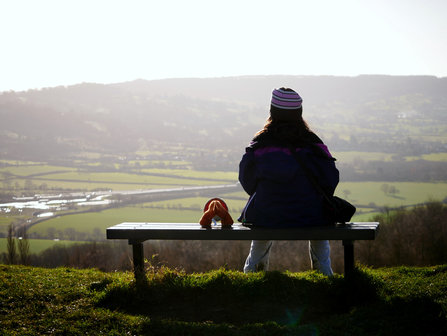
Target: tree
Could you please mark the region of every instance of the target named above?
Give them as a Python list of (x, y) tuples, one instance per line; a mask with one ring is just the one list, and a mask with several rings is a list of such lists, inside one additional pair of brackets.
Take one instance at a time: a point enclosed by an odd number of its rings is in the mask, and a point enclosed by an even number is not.
[(15, 239), (14, 235), (15, 233), (12, 222), (8, 227), (7, 238), (7, 263), (11, 265), (15, 263), (16, 257), (16, 250)]
[(94, 240), (100, 240), (102, 233), (102, 231), (97, 227), (96, 226), (93, 230), (93, 236)]
[(30, 253), (29, 248), (29, 241), (27, 237), (26, 227), (22, 227), (22, 235), (19, 239), (18, 241), (18, 245), (20, 260), (22, 265), (27, 265)]
[(34, 185), (32, 181), (32, 180), (27, 179), (26, 181), (25, 179), (24, 188), (26, 190), (30, 190), (34, 189)]
[(389, 191), (389, 185), (387, 184), (383, 184), (381, 187), (381, 191), (383, 191), (386, 196)]
[(7, 171), (1, 173), (3, 177), (3, 185), (5, 190), (11, 190), (13, 189), (12, 184), (13, 175), (11, 172)]
[(389, 189), (389, 194), (390, 192), (393, 196), (394, 198), (396, 193), (400, 193), (400, 192), (395, 186), (391, 186)]
[(48, 239), (49, 239), (53, 240), (55, 236), (56, 232), (56, 229), (54, 227), (51, 227), (47, 228), (47, 235)]
[(190, 205), (190, 208), (191, 210), (200, 211), (202, 210), (201, 206), (198, 204), (194, 204)]
[(59, 237), (58, 239), (62, 240), (64, 239), (64, 235), (62, 231), (61, 230), (57, 230), (56, 233), (57, 237)]
[(1, 173), (4, 180), (11, 179), (12, 179), (14, 175), (9, 171), (6, 171)]
[(76, 236), (76, 230), (73, 228), (69, 227), (65, 229), (64, 232), (69, 238), (69, 240), (75, 240)]
[(5, 190), (12, 190), (12, 181), (8, 179), (4, 179), (6, 180), (3, 180), (3, 186)]
[(82, 232), (77, 232), (77, 240), (80, 241), (84, 241), (87, 234), (88, 233)]

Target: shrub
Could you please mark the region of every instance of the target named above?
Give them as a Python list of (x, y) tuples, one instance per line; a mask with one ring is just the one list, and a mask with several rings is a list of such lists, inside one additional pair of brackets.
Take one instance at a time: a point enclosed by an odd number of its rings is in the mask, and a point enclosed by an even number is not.
[(443, 264), (447, 262), (447, 251), (445, 247), (447, 244), (447, 205), (435, 200), (429, 200), (426, 204), (417, 206), (411, 209), (401, 208), (388, 208), (382, 213), (374, 216), (372, 221), (376, 222), (380, 222), (380, 231), (376, 240), (372, 241), (361, 241), (356, 244), (357, 250), (357, 257), (361, 262), (375, 267), (408, 265), (406, 266), (427, 266)]

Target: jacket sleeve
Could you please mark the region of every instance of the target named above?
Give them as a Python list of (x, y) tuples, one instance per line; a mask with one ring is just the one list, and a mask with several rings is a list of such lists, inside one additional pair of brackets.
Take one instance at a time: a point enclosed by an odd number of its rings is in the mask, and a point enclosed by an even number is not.
[(247, 194), (251, 196), (255, 193), (259, 178), (257, 177), (256, 170), (257, 170), (254, 159), (254, 155), (251, 151), (247, 151), (243, 156), (241, 161), (239, 165), (239, 180), (243, 188), (247, 193)]
[(309, 159), (309, 167), (313, 172), (320, 186), (327, 195), (332, 196), (339, 182), (339, 172), (332, 157), (326, 158), (313, 154), (308, 154)]

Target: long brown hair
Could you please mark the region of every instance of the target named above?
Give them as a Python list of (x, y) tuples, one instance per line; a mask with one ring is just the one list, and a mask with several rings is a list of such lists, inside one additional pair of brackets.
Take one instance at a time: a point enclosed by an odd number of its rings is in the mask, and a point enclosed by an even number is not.
[(272, 132), (280, 138), (289, 141), (295, 141), (300, 140), (305, 141), (309, 141), (309, 133), (313, 133), (310, 128), (307, 122), (302, 118), (296, 121), (289, 121), (275, 120), (269, 117), (266, 122), (263, 128), (255, 134), (255, 138), (256, 137), (264, 133), (268, 133)]

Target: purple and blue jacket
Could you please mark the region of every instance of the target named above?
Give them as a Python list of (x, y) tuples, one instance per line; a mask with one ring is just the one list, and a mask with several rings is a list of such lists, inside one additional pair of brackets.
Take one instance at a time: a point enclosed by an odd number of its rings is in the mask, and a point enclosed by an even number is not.
[[(273, 227), (316, 226), (331, 224), (323, 212), (323, 197), (311, 183), (294, 156), (293, 156), (285, 143), (276, 139), (270, 135), (263, 134), (254, 138), (252, 143), (247, 147), (239, 166), (239, 182), (250, 197), (238, 220), (242, 222), (251, 223), (256, 226)], [(333, 195), (339, 180), (339, 173), (332, 157), (326, 145), (314, 134), (310, 133), (310, 142), (301, 142), (292, 144), (314, 175), (321, 188), (329, 195)]]

